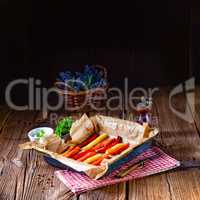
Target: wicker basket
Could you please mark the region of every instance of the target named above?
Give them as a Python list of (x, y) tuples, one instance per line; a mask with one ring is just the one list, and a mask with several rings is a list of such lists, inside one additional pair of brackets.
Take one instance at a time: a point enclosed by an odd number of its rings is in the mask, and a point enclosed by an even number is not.
[(54, 84), (59, 94), (63, 96), (64, 97), (65, 109), (71, 111), (89, 110), (96, 110), (105, 107), (105, 103), (107, 98), (107, 91), (108, 87), (107, 78), (107, 69), (104, 67), (100, 65), (94, 65), (93, 67), (98, 69), (98, 70), (102, 71), (103, 75), (103, 77), (106, 81), (107, 85), (106, 86), (93, 89), (91, 89), (84, 91), (77, 92), (70, 89), (71, 88), (66, 89), (62, 89), (58, 86), (62, 83), (60, 82), (55, 82), (55, 84)]

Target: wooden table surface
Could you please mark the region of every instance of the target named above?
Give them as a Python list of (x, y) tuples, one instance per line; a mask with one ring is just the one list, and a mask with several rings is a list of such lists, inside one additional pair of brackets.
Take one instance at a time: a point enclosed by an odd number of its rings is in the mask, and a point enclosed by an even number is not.
[[(18, 151), (18, 144), (23, 143), (27, 141), (27, 132), (32, 128), (40, 124), (42, 118), (41, 112), (29, 111), (19, 112), (10, 110), (5, 106), (1, 106), (0, 109), (0, 200), (6, 200), (20, 199), (28, 200), (51, 199), (55, 200), (66, 199), (94, 200), (99, 199), (105, 200), (113, 199), (149, 200), (164, 199), (168, 200), (179, 199), (183, 199), (187, 200), (196, 199), (200, 199), (200, 170), (196, 168), (184, 170), (164, 172), (158, 175), (153, 175), (148, 177), (119, 184), (92, 191), (76, 196), (62, 183), (54, 176), (55, 169), (47, 164), (43, 159), (42, 155), (33, 150), (24, 152), (21, 158), (24, 167), (17, 167), (12, 161), (17, 157)], [(195, 89), (195, 113), (191, 111), (192, 122), (190, 123), (183, 120), (173, 113), (169, 107), (169, 89), (164, 88), (155, 94), (154, 99), (153, 117), (157, 120), (160, 131), (157, 141), (163, 146), (164, 150), (179, 160), (200, 160), (200, 88)], [(117, 111), (103, 111), (101, 114), (132, 120), (134, 116), (133, 112), (122, 109)], [(192, 108), (192, 103), (186, 100), (185, 96), (181, 95), (177, 95), (173, 100), (173, 107), (180, 111), (184, 111), (186, 105)], [(73, 118), (79, 118), (81, 114), (72, 113)], [(65, 116), (67, 113), (58, 112), (60, 116)], [(89, 115), (94, 115), (95, 113), (89, 112)]]

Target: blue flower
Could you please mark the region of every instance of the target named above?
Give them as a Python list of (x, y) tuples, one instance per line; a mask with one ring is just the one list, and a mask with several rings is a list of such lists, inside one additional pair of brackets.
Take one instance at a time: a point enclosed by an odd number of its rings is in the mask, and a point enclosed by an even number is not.
[(61, 72), (59, 73), (59, 77), (56, 79), (58, 80), (66, 83), (75, 90), (77, 91), (81, 91), (93, 88), (102, 87), (106, 85), (106, 81), (102, 76), (102, 71), (99, 71), (91, 65), (86, 65), (82, 73), (78, 72), (73, 73), (69, 71)]

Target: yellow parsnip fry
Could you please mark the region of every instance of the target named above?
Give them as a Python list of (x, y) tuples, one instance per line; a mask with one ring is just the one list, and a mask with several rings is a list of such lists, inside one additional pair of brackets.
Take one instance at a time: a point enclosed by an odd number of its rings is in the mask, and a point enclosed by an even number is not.
[(103, 154), (97, 154), (85, 160), (84, 163), (88, 163), (88, 164), (93, 162), (103, 156), (101, 155)]
[(108, 135), (104, 133), (105, 134), (102, 134), (94, 140), (87, 145), (82, 148), (82, 150), (88, 150), (92, 148), (92, 147), (96, 145), (103, 140), (108, 137)]

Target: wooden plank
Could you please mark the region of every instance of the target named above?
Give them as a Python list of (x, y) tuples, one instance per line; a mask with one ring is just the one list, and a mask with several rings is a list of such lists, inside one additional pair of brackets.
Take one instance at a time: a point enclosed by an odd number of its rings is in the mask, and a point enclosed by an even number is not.
[(48, 165), (43, 159), (43, 155), (33, 150), (31, 151), (24, 151), (22, 155), (21, 159), (23, 166), (18, 168), (12, 161), (17, 156), (18, 144), (27, 141), (27, 131), (31, 129), (34, 125), (33, 121), (38, 119), (36, 113), (30, 112), (15, 112), (12, 117), (7, 121), (7, 125), (3, 130), (0, 139), (0, 144), (3, 150), (0, 152), (1, 160), (3, 164), (3, 168), (1, 174), (0, 191), (0, 195), (1, 199), (73, 199), (74, 195), (69, 191), (64, 184), (57, 179), (54, 175), (55, 168)]
[(199, 186), (200, 182), (200, 174), (199, 169), (190, 169), (190, 170), (175, 172), (168, 172), (166, 175), (168, 181), (171, 198), (172, 199), (189, 200), (187, 199), (194, 200), (199, 200), (200, 192)]
[(27, 137), (27, 131), (32, 128), (30, 127), (34, 124), (32, 122), (34, 118), (35, 114), (36, 113), (30, 112), (14, 112), (13, 110), (12, 116), (8, 118), (5, 125), (3, 127), (0, 137), (0, 144), (2, 148), (2, 151), (0, 152), (0, 156), (4, 155), (4, 157), (8, 155), (8, 158), (10, 158), (8, 154), (10, 153), (9, 150), (11, 150), (11, 152), (14, 148), (16, 153), (16, 151), (15, 147), (21, 142), (26, 141)]
[[(160, 132), (162, 139), (162, 143), (165, 144), (166, 151), (170, 153), (180, 160), (195, 160), (193, 159), (199, 160), (200, 158), (199, 149), (200, 139), (198, 134), (194, 123), (190, 123), (185, 121), (174, 114), (169, 107), (168, 100), (168, 95), (169, 90), (162, 90), (159, 97), (155, 99), (155, 102), (158, 113), (158, 117), (161, 133)], [(169, 187), (170, 195), (171, 199), (199, 199), (199, 195), (200, 191), (198, 186), (200, 173), (199, 170), (192, 170), (171, 172), (166, 173), (166, 176)], [(177, 95), (174, 99), (172, 105), (177, 110), (183, 111), (187, 103), (187, 101), (184, 95)]]
[[(194, 105), (195, 107), (194, 106), (194, 111), (192, 112), (196, 127), (198, 131), (199, 136), (200, 134), (200, 86), (196, 86), (195, 90), (193, 91), (195, 95), (195, 100)], [(192, 111), (193, 104), (192, 106), (193, 102), (192, 101), (188, 101), (188, 103)]]
[(25, 163), (24, 164), (26, 167), (22, 173), (22, 174), (26, 174), (24, 178), (19, 180), (18, 182), (19, 184), (20, 180), (23, 182), (24, 186), (22, 193), (23, 195), (23, 199), (72, 199), (74, 198), (73, 193), (71, 193), (69, 189), (67, 189), (65, 185), (61, 182), (54, 176), (55, 168), (48, 165), (43, 159), (43, 155), (42, 155), (35, 151), (30, 151), (26, 157)]
[(101, 200), (105, 199), (112, 200), (123, 200), (127, 198), (125, 198), (126, 192), (125, 194), (126, 189), (125, 184), (121, 184), (121, 183), (116, 185), (104, 187), (104, 188), (97, 189), (93, 191), (90, 191), (86, 193), (82, 194), (79, 196), (79, 200), (94, 200), (98, 199)]
[(149, 199), (156, 200), (164, 199), (166, 200), (170, 200), (171, 198), (168, 186), (165, 175), (155, 175), (157, 176), (152, 176), (144, 178), (137, 180), (129, 181), (129, 194), (128, 199), (133, 200), (151, 200)]
[(27, 136), (26, 133), (30, 127), (26, 120), (33, 119), (33, 113), (19, 112), (14, 112), (11, 117), (7, 120), (6, 124), (3, 128), (0, 137), (0, 143), (1, 147), (0, 156), (2, 163), (1, 177), (0, 192), (2, 199), (15, 199), (17, 196), (22, 194), (18, 191), (18, 187), (20, 183), (18, 179), (18, 175), (19, 175), (22, 168), (17, 168), (12, 162), (13, 159), (17, 156), (18, 148), (18, 144), (21, 142), (25, 141)]
[[(154, 104), (157, 111), (158, 123), (160, 131), (159, 137), (166, 148), (165, 148), (170, 154), (174, 155), (177, 159), (181, 160), (194, 159), (200, 159), (199, 148), (200, 143), (200, 139), (194, 123), (192, 123), (185, 121), (179, 117), (174, 113), (172, 111), (169, 107), (169, 89), (163, 89), (154, 99)], [(172, 103), (173, 108), (178, 111), (183, 112), (186, 106), (187, 102), (185, 96), (182, 94), (173, 98)]]
[[(154, 108), (156, 108), (153, 115), (158, 117), (158, 125), (160, 129), (160, 133), (156, 139), (164, 146), (164, 150), (175, 156), (175, 158), (183, 160), (188, 159), (199, 159), (199, 155), (198, 151), (199, 147), (199, 137), (194, 124), (186, 122), (178, 117), (170, 110), (168, 98), (169, 94), (167, 89), (163, 89), (156, 96), (154, 99)], [(186, 171), (181, 171), (183, 172), (175, 171), (167, 172), (162, 174), (144, 178), (139, 180), (132, 181), (129, 185), (129, 198), (132, 199), (198, 199), (199, 194), (200, 190), (198, 188), (200, 172), (197, 170), (190, 170)], [(173, 100), (172, 104), (174, 108), (180, 111), (184, 111), (186, 100), (183, 95), (179, 95)]]
[(2, 129), (8, 119), (12, 112), (7, 106), (3, 105), (1, 105), (0, 108), (0, 131)]

